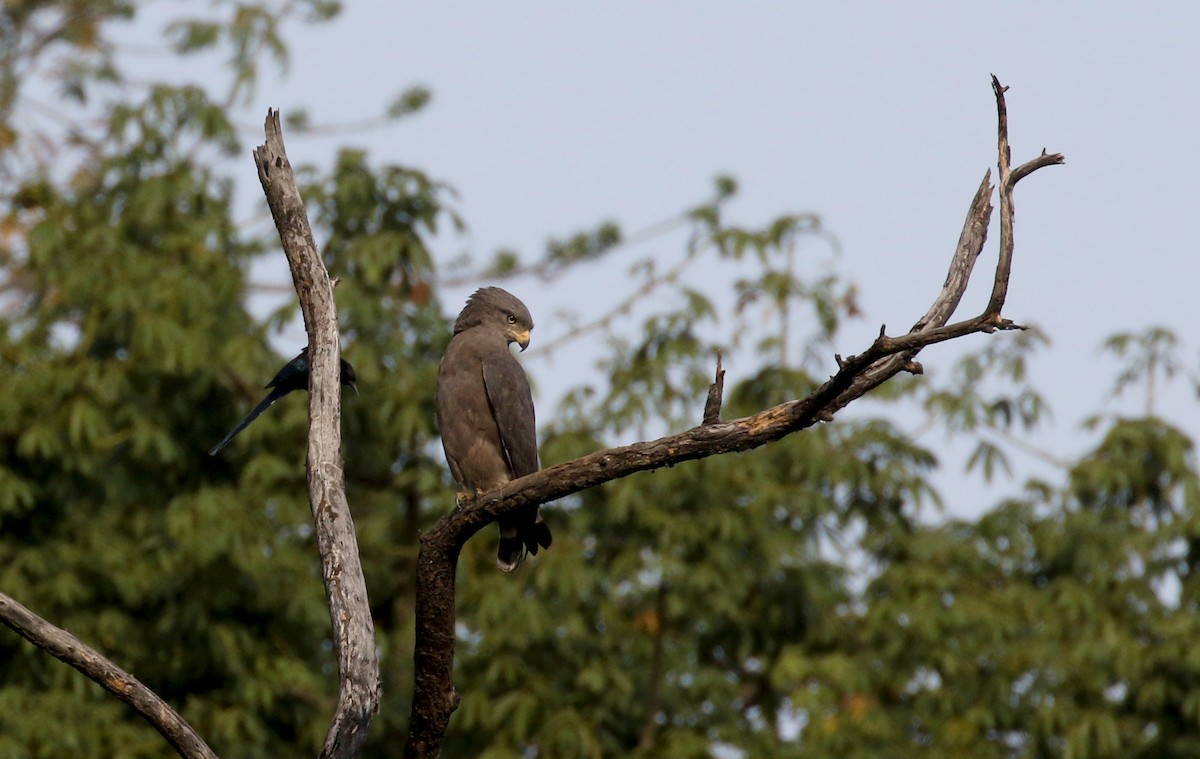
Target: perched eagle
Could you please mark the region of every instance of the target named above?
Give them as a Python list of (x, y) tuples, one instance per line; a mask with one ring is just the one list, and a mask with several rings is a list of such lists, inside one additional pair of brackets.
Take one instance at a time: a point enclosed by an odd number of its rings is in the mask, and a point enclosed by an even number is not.
[[(454, 479), (465, 491), (488, 492), (511, 480), (539, 470), (534, 408), (527, 376), (508, 346), (515, 342), (524, 350), (528, 345), (533, 322), (526, 305), (503, 289), (491, 287), (480, 289), (469, 297), (455, 324), (453, 334), (439, 368), (436, 405), (437, 420), (447, 461)], [(536, 555), (540, 547), (549, 548), (553, 537), (535, 504), (499, 519), (500, 538), (496, 561), (501, 569), (509, 573), (518, 567), (527, 551)]]

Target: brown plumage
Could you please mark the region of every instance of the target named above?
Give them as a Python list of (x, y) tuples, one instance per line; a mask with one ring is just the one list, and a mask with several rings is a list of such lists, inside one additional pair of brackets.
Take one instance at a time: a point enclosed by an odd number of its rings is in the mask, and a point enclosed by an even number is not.
[[(505, 290), (493, 287), (479, 289), (468, 299), (455, 324), (454, 333), (439, 367), (436, 409), (445, 454), (454, 479), (465, 491), (486, 492), (539, 469), (534, 409), (528, 379), (508, 346), (514, 342), (526, 349), (534, 322), (524, 304)], [(508, 573), (518, 567), (526, 551), (536, 555), (539, 547), (548, 548), (553, 538), (536, 505), (501, 518), (497, 564)]]

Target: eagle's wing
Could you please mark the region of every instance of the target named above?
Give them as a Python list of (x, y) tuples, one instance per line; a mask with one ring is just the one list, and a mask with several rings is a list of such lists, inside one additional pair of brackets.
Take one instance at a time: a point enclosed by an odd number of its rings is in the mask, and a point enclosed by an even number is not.
[(483, 376), (488, 399), (499, 433), (504, 455), (515, 478), (535, 472), (540, 468), (537, 447), (534, 407), (528, 380), (518, 361), (506, 350), (505, 355), (483, 360)]

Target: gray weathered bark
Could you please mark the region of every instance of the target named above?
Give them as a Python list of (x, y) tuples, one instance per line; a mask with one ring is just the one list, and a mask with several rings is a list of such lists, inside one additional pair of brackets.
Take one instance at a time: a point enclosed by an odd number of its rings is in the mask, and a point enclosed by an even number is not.
[(340, 683), (338, 704), (320, 756), (330, 759), (347, 759), (360, 755), (371, 722), (379, 707), (381, 688), (374, 632), (354, 527), (345, 494), (340, 443), (340, 389), (338, 325), (333, 296), (333, 286), (314, 241), (303, 202), (284, 148), (278, 111), (269, 112), (265, 123), (266, 143), (253, 151), (258, 173), (290, 267), (308, 335), (311, 365), (309, 407), (308, 487), (322, 572), (330, 609), (334, 646), (338, 656)]
[(30, 642), (79, 671), (135, 710), (157, 730), (184, 759), (215, 759), (218, 757), (188, 723), (163, 700), (136, 678), (70, 633), (50, 623), (7, 595), (0, 593), (0, 621)]

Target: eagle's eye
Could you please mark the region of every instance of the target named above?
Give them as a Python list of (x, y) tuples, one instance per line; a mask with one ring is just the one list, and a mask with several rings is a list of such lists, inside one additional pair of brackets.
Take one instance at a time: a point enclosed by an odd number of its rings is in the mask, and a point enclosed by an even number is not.
[(516, 319), (515, 315), (510, 314), (507, 316), (507, 320), (509, 324), (515, 324), (517, 320)]

